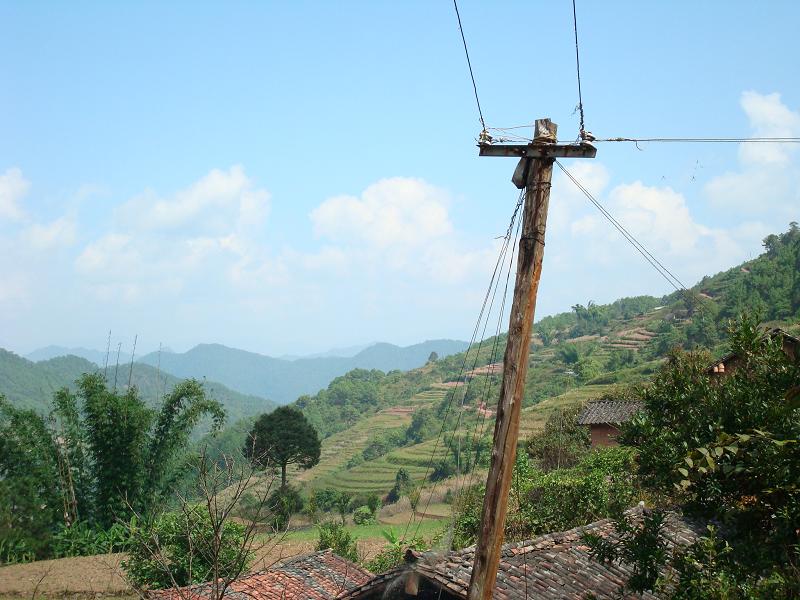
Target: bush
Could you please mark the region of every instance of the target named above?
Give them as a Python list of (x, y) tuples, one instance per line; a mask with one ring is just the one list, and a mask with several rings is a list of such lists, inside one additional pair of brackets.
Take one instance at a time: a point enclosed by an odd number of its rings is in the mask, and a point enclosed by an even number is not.
[(411, 479), (408, 473), (405, 469), (401, 468), (396, 472), (395, 484), (386, 497), (386, 504), (392, 504), (398, 501), (402, 495), (406, 493), (411, 486)]
[(452, 459), (449, 456), (436, 461), (431, 472), (429, 479), (433, 482), (444, 480), (455, 475), (457, 471), (456, 466)]
[(366, 505), (370, 508), (371, 512), (375, 515), (381, 507), (381, 502), (380, 498), (377, 494), (373, 493), (367, 497)]
[[(635, 502), (637, 493), (629, 467), (632, 453), (628, 450), (615, 448), (592, 453), (574, 468), (555, 470), (545, 474), (531, 465), (525, 453), (519, 453), (515, 465), (509, 504), (509, 511), (505, 529), (506, 540), (512, 541), (530, 538), (547, 532), (564, 530), (617, 514)], [(478, 532), (484, 492), (482, 487), (474, 487), (461, 494), (452, 504), (455, 517), (453, 547), (464, 547), (474, 543)]]
[(390, 528), (381, 532), (388, 543), (385, 548), (378, 553), (365, 565), (368, 570), (374, 573), (383, 573), (394, 567), (404, 563), (405, 549), (424, 550), (428, 547), (422, 539), (416, 537), (403, 541), (399, 538), (394, 530)]
[(212, 578), (216, 561), (217, 572), (220, 577), (233, 577), (246, 568), (252, 557), (250, 553), (243, 550), (245, 539), (245, 528), (237, 523), (227, 521), (222, 525), (220, 539), (216, 541), (210, 517), (197, 508), (187, 513), (167, 513), (157, 517), (153, 523), (140, 527), (132, 522), (129, 556), (122, 564), (129, 580), (137, 589), (160, 589), (206, 582)]
[(28, 546), (24, 538), (19, 538), (13, 539), (5, 537), (0, 539), (0, 566), (32, 562), (37, 558), (34, 550)]
[(316, 502), (319, 509), (325, 512), (330, 512), (336, 509), (336, 504), (340, 493), (336, 490), (329, 488), (325, 488), (321, 490), (315, 491)]
[(375, 521), (375, 517), (373, 512), (368, 506), (364, 505), (357, 508), (353, 513), (353, 520), (355, 524), (360, 525), (374, 523)]
[(332, 521), (319, 524), (317, 528), (319, 532), (319, 539), (315, 550), (322, 550), (331, 549), (335, 554), (354, 562), (358, 561), (358, 555), (356, 541), (346, 529), (343, 525), (338, 522)]
[(59, 558), (77, 556), (87, 556), (99, 554), (124, 551), (130, 542), (129, 528), (119, 523), (112, 525), (108, 530), (95, 529), (86, 523), (79, 521), (69, 526), (61, 524), (52, 538), (51, 546), (53, 556)]
[(303, 500), (298, 490), (290, 485), (279, 488), (270, 494), (267, 503), (270, 512), (271, 520), (270, 526), (277, 531), (281, 531), (286, 529), (289, 523), (291, 516), (299, 512), (303, 509)]
[(360, 455), (364, 460), (369, 461), (384, 455), (394, 449), (403, 445), (406, 441), (406, 428), (395, 428), (382, 432), (380, 435), (370, 439), (366, 446), (362, 451)]
[(533, 434), (527, 442), (528, 453), (536, 462), (541, 469), (546, 472), (558, 468), (567, 468), (575, 466), (583, 456), (589, 452), (590, 444), (589, 432), (587, 427), (577, 424), (577, 417), (582, 410), (581, 406), (554, 411), (548, 418), (543, 431)]

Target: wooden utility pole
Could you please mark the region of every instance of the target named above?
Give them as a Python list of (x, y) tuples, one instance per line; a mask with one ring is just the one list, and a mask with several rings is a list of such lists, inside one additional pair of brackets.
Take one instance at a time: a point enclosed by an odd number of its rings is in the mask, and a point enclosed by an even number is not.
[(545, 233), (553, 165), (555, 157), (573, 157), (594, 158), (597, 150), (588, 143), (561, 145), (556, 143), (557, 126), (548, 119), (536, 120), (534, 140), (530, 145), (518, 146), (480, 144), (480, 156), (519, 156), (520, 160), (512, 180), (518, 188), (526, 189), (518, 256), (517, 269), (504, 363), (503, 378), (497, 411), (490, 470), (488, 475), (480, 528), (467, 600), (488, 600), (492, 598), (501, 554), (509, 493), (516, 456), (521, 405), (528, 366), (530, 341), (545, 244)]

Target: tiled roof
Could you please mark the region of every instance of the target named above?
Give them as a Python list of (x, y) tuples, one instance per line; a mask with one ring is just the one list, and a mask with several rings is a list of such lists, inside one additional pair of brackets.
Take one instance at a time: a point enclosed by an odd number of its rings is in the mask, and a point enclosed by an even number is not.
[[(583, 534), (589, 532), (607, 537), (615, 535), (612, 521), (607, 519), (567, 531), (545, 535), (529, 541), (504, 545), (493, 598), (503, 600), (583, 598), (590, 592), (597, 598), (617, 598), (619, 589), (632, 574), (632, 567), (624, 563), (600, 563), (590, 557), (588, 548), (582, 540)], [(419, 576), (425, 584), (456, 598), (466, 598), (475, 552), (474, 546), (460, 551), (439, 554), (432, 552), (407, 554), (414, 561), (377, 576), (368, 582), (339, 596), (340, 600), (364, 600), (381, 597), (385, 589), (401, 588), (408, 577)], [(666, 514), (665, 534), (671, 545), (688, 545), (695, 540), (700, 529), (698, 525), (690, 524), (673, 511)], [(641, 517), (641, 509), (634, 509), (628, 513), (635, 519)], [(653, 595), (629, 596), (650, 599)]]
[[(765, 339), (773, 339), (780, 338), (785, 351), (791, 359), (796, 355), (800, 346), (800, 339), (792, 335), (780, 328), (773, 328), (766, 331), (764, 335)], [(739, 358), (736, 352), (730, 352), (717, 360), (705, 370), (708, 374), (725, 373), (724, 367), (722, 370), (719, 369), (720, 365), (727, 365)], [(790, 348), (793, 350), (788, 350)]]
[(597, 400), (588, 402), (581, 414), (577, 418), (577, 423), (582, 425), (603, 424), (617, 424), (626, 422), (641, 408), (641, 404), (633, 401), (615, 400)]
[[(298, 556), (282, 562), (267, 570), (243, 576), (233, 582), (226, 591), (225, 598), (235, 600), (331, 600), (339, 594), (369, 581), (373, 574), (327, 550), (306, 555)], [(207, 583), (179, 589), (153, 591), (148, 594), (149, 598), (157, 600), (204, 600), (211, 597), (211, 586)]]

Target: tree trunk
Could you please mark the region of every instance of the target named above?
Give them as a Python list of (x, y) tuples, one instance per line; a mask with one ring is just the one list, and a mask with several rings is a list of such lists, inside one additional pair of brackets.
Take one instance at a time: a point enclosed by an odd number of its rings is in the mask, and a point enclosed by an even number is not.
[(287, 465), (288, 464), (284, 463), (281, 466), (281, 488), (283, 489), (286, 487), (287, 483), (287, 475), (286, 473), (287, 469)]

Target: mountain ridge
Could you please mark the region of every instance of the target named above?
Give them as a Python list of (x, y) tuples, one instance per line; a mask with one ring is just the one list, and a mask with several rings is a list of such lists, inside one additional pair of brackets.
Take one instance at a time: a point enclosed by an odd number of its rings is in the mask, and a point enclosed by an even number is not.
[[(103, 369), (87, 359), (72, 355), (55, 357), (47, 360), (35, 362), (0, 347), (0, 393), (15, 406), (47, 412), (54, 392), (63, 387), (74, 389), (75, 382), (82, 374), (99, 372)], [(125, 389), (129, 376), (132, 385), (137, 387), (142, 397), (154, 407), (163, 395), (174, 387), (182, 379), (148, 365), (134, 361), (132, 372), (130, 363), (119, 365), (119, 370), (112, 365), (107, 368), (107, 378), (110, 384)], [(241, 394), (215, 381), (205, 380), (204, 384), (209, 395), (222, 403), (231, 423), (240, 419), (272, 410), (276, 405), (273, 401), (253, 395)]]
[[(442, 357), (463, 351), (468, 343), (455, 340), (430, 340), (404, 347), (384, 342), (373, 344), (351, 357), (339, 356), (302, 357), (291, 360), (276, 358), (215, 343), (199, 344), (184, 353), (160, 353), (160, 368), (178, 377), (207, 377), (241, 393), (268, 397), (276, 402), (284, 404), (292, 402), (302, 395), (313, 394), (324, 388), (335, 378), (357, 368), (366, 369), (376, 369), (386, 372), (396, 370), (406, 371), (423, 366), (432, 352)], [(141, 357), (138, 362), (153, 366), (159, 363), (158, 353), (150, 353)]]

